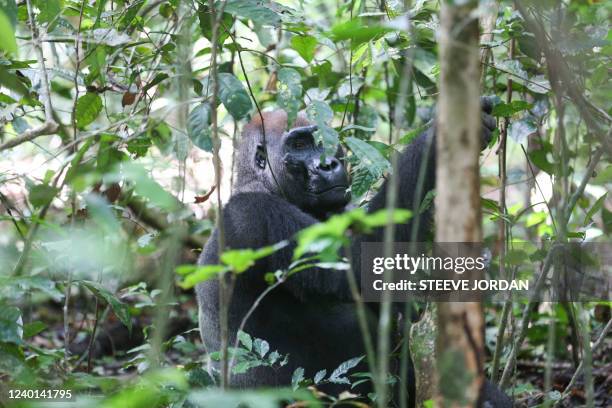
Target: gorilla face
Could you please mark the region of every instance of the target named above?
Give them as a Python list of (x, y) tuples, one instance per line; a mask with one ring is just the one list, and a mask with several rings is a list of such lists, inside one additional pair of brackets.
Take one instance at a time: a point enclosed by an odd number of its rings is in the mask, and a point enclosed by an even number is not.
[(292, 129), (283, 135), (280, 146), (280, 156), (282, 161), (283, 175), (283, 189), (288, 195), (287, 199), (302, 209), (317, 216), (324, 216), (329, 213), (343, 210), (350, 200), (348, 175), (342, 161), (342, 152), (340, 148), (335, 157), (324, 156), (324, 146), (315, 143), (313, 132), (317, 130), (317, 126), (305, 126)]

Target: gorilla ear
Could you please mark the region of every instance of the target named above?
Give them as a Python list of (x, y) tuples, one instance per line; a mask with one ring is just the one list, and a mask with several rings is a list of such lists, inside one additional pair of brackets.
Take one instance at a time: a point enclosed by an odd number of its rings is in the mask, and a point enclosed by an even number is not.
[(265, 169), (266, 165), (267, 157), (266, 151), (263, 146), (262, 144), (258, 144), (256, 149), (255, 158), (255, 162), (258, 167), (262, 169)]

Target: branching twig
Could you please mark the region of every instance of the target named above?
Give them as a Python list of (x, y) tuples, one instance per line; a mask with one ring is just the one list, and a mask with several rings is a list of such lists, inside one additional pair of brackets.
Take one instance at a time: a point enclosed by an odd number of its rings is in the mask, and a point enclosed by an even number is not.
[(29, 21), (32, 33), (34, 48), (39, 66), (41, 77), (40, 98), (42, 99), (45, 116), (45, 121), (39, 126), (25, 131), (19, 137), (9, 140), (0, 146), (0, 152), (14, 147), (26, 142), (33, 140), (39, 136), (55, 134), (59, 127), (58, 123), (54, 120), (50, 93), (49, 82), (45, 64), (43, 51), (37, 26), (35, 24), (31, 0), (26, 0)]
[(534, 34), (536, 42), (539, 48), (545, 56), (548, 64), (555, 67), (555, 72), (563, 84), (568, 95), (578, 110), (587, 125), (599, 138), (608, 153), (612, 152), (612, 146), (608, 138), (598, 122), (597, 117), (604, 119), (607, 123), (608, 127), (612, 122), (612, 117), (604, 110), (596, 106), (586, 98), (583, 91), (574, 78), (567, 63), (560, 52), (555, 48), (541, 24), (538, 24), (520, 1), (516, 0), (513, 2), (526, 23), (526, 28)]

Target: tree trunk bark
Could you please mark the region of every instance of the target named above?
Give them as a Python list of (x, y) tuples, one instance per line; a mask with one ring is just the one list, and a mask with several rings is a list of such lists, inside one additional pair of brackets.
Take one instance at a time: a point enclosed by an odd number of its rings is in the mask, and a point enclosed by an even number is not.
[[(438, 104), (436, 211), (435, 209), (436, 242), (482, 242), (478, 156), (480, 149), (480, 133), (481, 119), (479, 93), (479, 31), (476, 11), (477, 1), (446, 1), (441, 2), (440, 59), (440, 92)], [(476, 407), (483, 380), (484, 319), (480, 302), (447, 302), (438, 304), (439, 329), (436, 343), (438, 392), (435, 401), (437, 407)]]

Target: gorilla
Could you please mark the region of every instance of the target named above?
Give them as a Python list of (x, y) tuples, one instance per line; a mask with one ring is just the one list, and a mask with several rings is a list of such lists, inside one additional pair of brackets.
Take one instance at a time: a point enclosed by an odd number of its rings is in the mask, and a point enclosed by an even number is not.
[[(258, 115), (243, 129), (237, 157), (237, 175), (233, 191), (223, 213), (225, 240), (228, 249), (258, 248), (289, 239), (301, 230), (345, 210), (350, 200), (349, 179), (340, 146), (335, 157), (325, 156), (323, 147), (315, 141), (313, 133), (317, 128), (300, 112), (291, 129), (285, 111), (279, 110)], [(231, 386), (240, 388), (285, 386), (290, 384), (293, 371), (302, 366), (310, 379), (318, 370), (327, 369), (329, 373), (344, 361), (365, 354), (356, 313), (345, 272), (312, 268), (295, 274), (265, 297), (248, 320), (245, 331), (254, 337), (265, 339), (282, 354), (289, 354), (289, 363), (279, 369), (259, 367), (231, 377)], [(436, 132), (434, 125), (418, 137), (401, 153), (398, 162), (399, 186), (397, 207), (413, 209), (421, 165), (425, 165), (423, 193), (433, 189), (435, 184), (435, 148), (431, 145)], [(263, 277), (266, 273), (287, 269), (291, 262), (294, 246), (288, 246), (259, 261), (247, 271), (237, 277), (229, 310), (230, 346), (234, 340), (241, 321), (256, 299), (268, 287)], [(202, 339), (209, 351), (220, 349), (219, 280), (210, 280), (199, 284), (196, 289), (199, 307), (199, 322)], [(484, 406), (512, 407), (510, 399), (489, 382), (483, 388)], [(199, 265), (218, 264), (218, 231), (214, 231), (202, 252)], [(483, 109), (482, 141), (486, 145), (496, 124), (491, 115), (491, 102), (485, 101)], [(380, 229), (365, 237), (356, 237), (352, 244), (352, 258), (358, 261), (361, 240), (382, 242), (384, 232)], [(386, 181), (369, 203), (368, 213), (386, 208)], [(396, 227), (395, 241), (410, 241), (411, 222)], [(421, 214), (417, 237), (423, 241), (430, 226), (430, 214)], [(414, 406), (414, 379), (409, 378), (411, 400), (409, 405)], [(376, 317), (373, 311), (372, 333), (376, 333)], [(330, 386), (324, 392), (338, 392), (338, 387)], [(358, 267), (354, 267), (356, 281), (360, 283)]]

